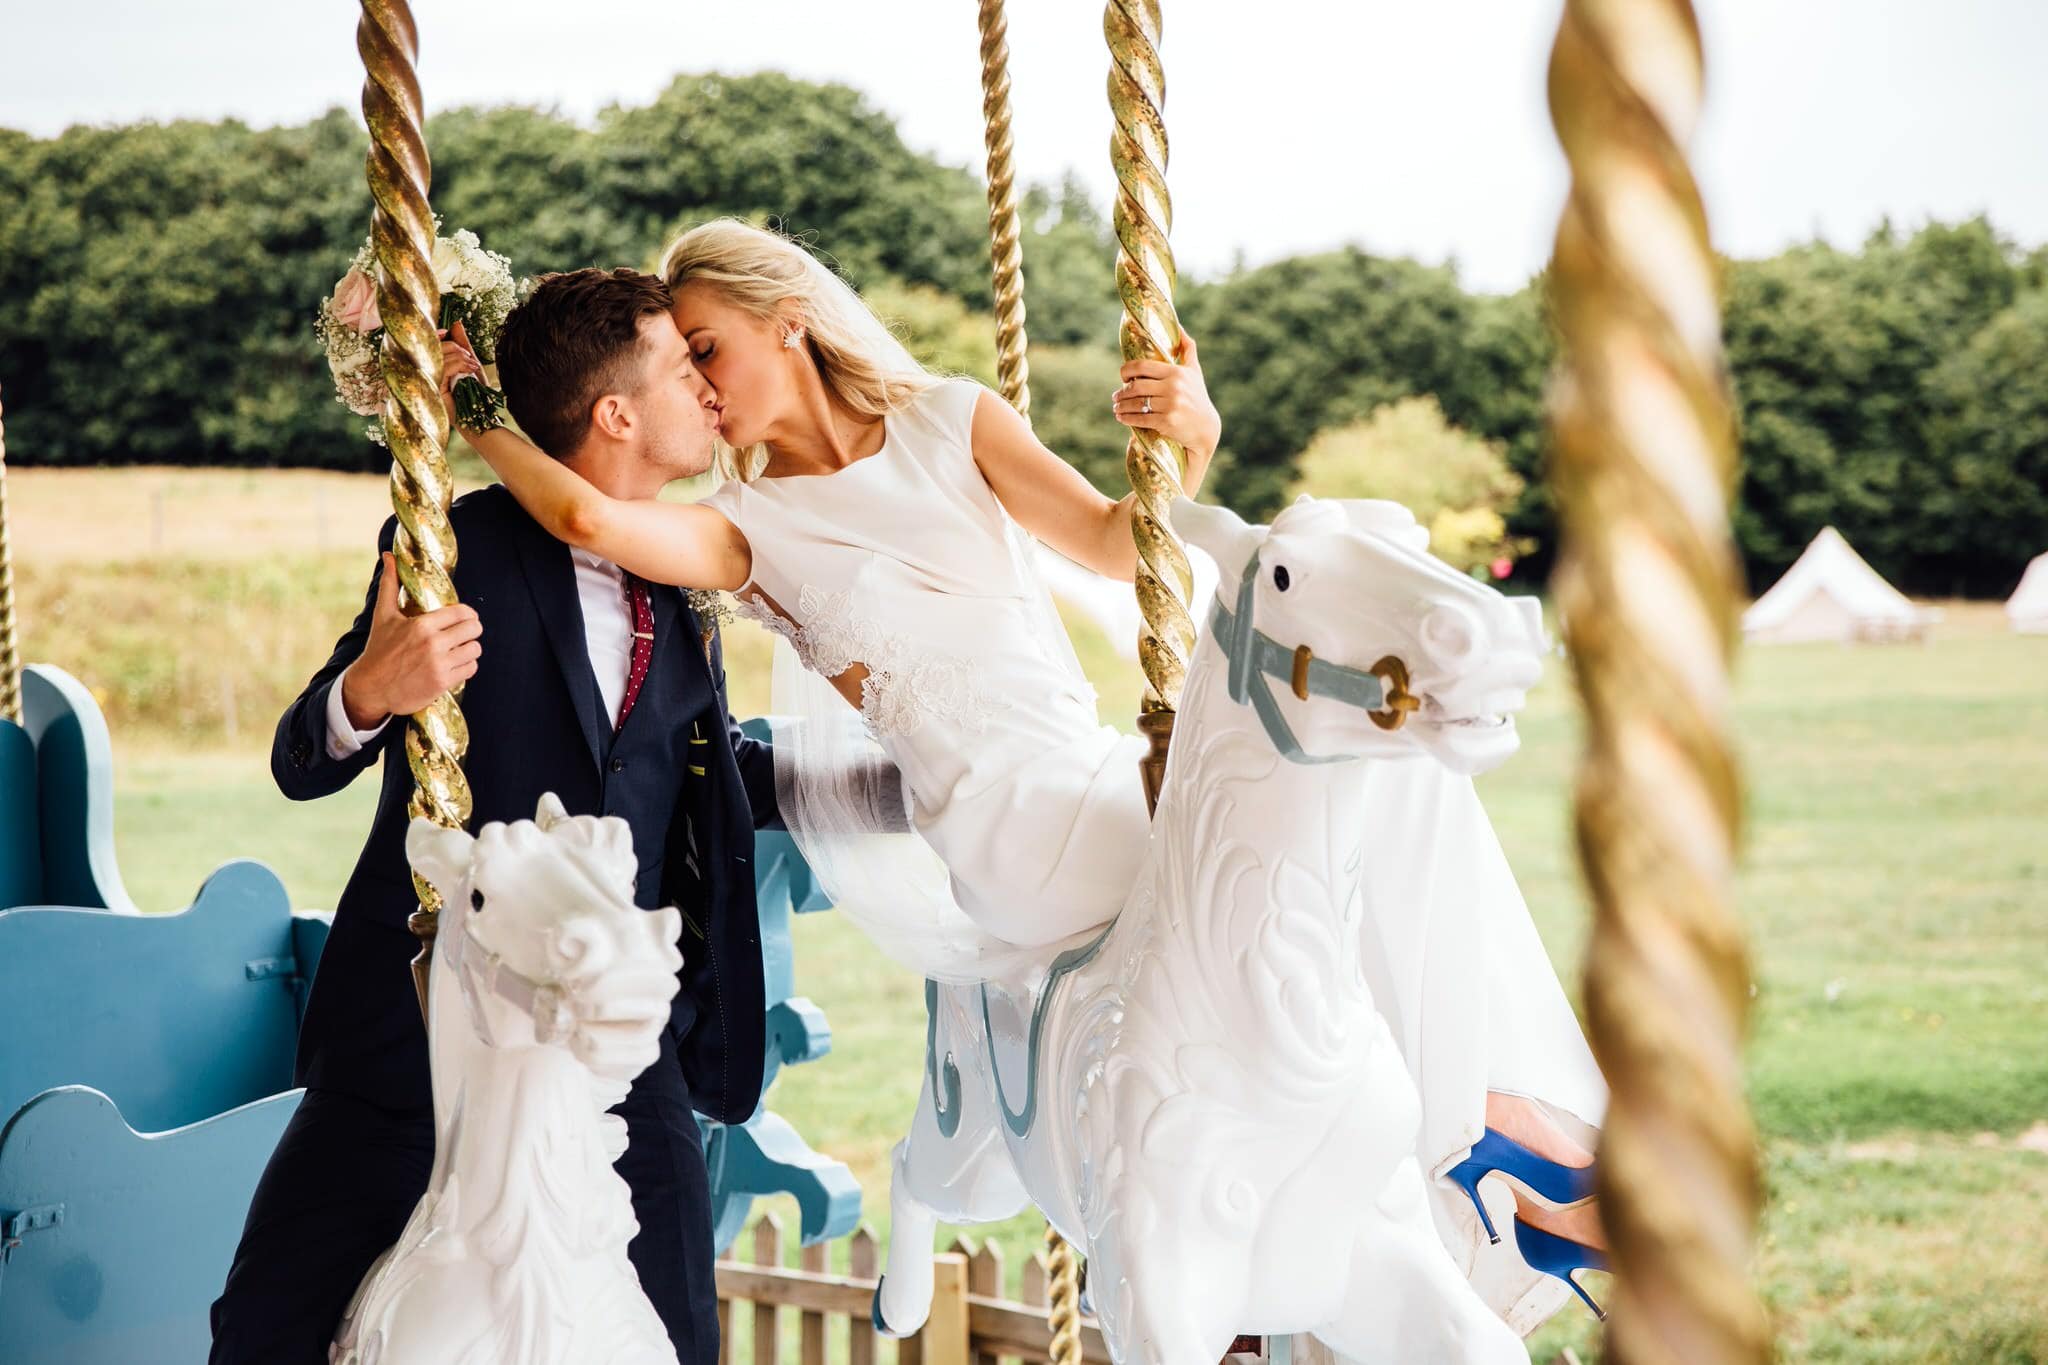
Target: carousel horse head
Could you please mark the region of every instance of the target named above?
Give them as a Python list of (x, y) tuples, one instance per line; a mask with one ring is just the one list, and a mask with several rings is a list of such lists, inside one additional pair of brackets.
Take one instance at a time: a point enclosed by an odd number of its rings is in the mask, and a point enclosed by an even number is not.
[(1520, 743), (1513, 718), (1540, 673), (1545, 644), (1540, 608), (1534, 598), (1509, 598), (1427, 553), (1428, 533), (1400, 503), (1363, 500), (1323, 500), (1302, 496), (1265, 527), (1248, 525), (1228, 509), (1175, 500), (1174, 527), (1214, 557), (1220, 570), (1217, 600), (1207, 617), (1211, 635), (1224, 653), (1232, 699), (1252, 706), (1283, 756), (1307, 764), (1347, 758), (1432, 757), (1458, 772), (1474, 775), (1511, 757)]
[(542, 795), (533, 822), (487, 823), (476, 837), (417, 818), (407, 831), (407, 853), (412, 866), (440, 893), (443, 903), (437, 944), (442, 963), (459, 987), (477, 1037), (492, 1048), (564, 1047), (599, 1077), (627, 1084), (655, 1059), (678, 982), (680, 917), (674, 907), (645, 912), (633, 901), (637, 868), (628, 825), (618, 818), (569, 817), (553, 793)]
[(430, 987), (428, 1041), (437, 1111), (434, 1175), (395, 1244), (370, 1268), (342, 1319), (330, 1356), (337, 1365), (459, 1365), (487, 1361), (547, 1361), (565, 1365), (674, 1362), (673, 1348), (633, 1269), (626, 1250), (638, 1230), (629, 1189), (614, 1165), (630, 1140), (625, 1119), (608, 1111), (657, 1057), (678, 980), (680, 915), (672, 908), (644, 912), (634, 902), (636, 864), (629, 826), (617, 818), (571, 817), (552, 794), (541, 796), (534, 820), (486, 824), (476, 837), (416, 818), (407, 830), (407, 858), (442, 899)]

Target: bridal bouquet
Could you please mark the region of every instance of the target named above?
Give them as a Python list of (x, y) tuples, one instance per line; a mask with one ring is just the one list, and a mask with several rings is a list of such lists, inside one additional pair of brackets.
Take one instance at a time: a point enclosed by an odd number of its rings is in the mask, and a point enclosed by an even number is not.
[[(380, 445), (385, 443), (381, 414), (386, 392), (379, 359), (384, 332), (378, 310), (372, 245), (367, 238), (329, 298), (321, 302), (314, 330), (325, 349), (339, 402), (357, 415), (371, 418), (367, 435)], [(521, 287), (512, 274), (508, 257), (484, 249), (475, 233), (461, 230), (437, 239), (431, 265), (441, 297), (438, 327), (448, 329), (461, 320), (479, 360), (488, 366), (494, 361), (496, 342), (505, 319), (519, 299)], [(503, 394), (465, 375), (452, 390), (459, 424), (473, 428), (495, 425), (505, 409)]]

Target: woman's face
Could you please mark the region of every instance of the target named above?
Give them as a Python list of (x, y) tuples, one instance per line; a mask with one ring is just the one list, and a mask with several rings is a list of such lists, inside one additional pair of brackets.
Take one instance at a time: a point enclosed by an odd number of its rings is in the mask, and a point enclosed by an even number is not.
[(740, 450), (764, 440), (796, 406), (799, 352), (783, 345), (784, 327), (731, 306), (713, 285), (693, 281), (674, 294), (671, 315), (689, 347), (697, 369), (715, 390), (719, 409), (719, 436), (729, 445)]

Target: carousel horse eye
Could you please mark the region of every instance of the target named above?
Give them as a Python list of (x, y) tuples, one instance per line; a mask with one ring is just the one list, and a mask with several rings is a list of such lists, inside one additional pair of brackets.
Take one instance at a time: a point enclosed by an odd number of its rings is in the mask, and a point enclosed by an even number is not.
[(473, 889), (470, 898), (473, 911), (481, 911), (484, 907), (484, 898), (480, 890)]
[(1277, 589), (1284, 592), (1290, 587), (1291, 579), (1288, 571), (1285, 565), (1274, 567), (1273, 578)]

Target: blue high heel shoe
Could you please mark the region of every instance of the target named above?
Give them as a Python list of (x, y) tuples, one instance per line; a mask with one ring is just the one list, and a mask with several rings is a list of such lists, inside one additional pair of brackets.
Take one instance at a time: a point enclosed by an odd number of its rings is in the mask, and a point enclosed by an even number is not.
[(1579, 1270), (1609, 1270), (1609, 1261), (1602, 1251), (1535, 1227), (1516, 1217), (1514, 1227), (1518, 1253), (1530, 1268), (1564, 1280), (1603, 1322), (1605, 1313), (1574, 1277)]
[(1575, 1207), (1593, 1198), (1596, 1166), (1571, 1167), (1549, 1160), (1489, 1127), (1466, 1159), (1448, 1172), (1448, 1178), (1464, 1190), (1472, 1201), (1491, 1243), (1501, 1242), (1477, 1189), (1481, 1178), (1498, 1173), (1519, 1188), (1532, 1201), (1554, 1210)]

